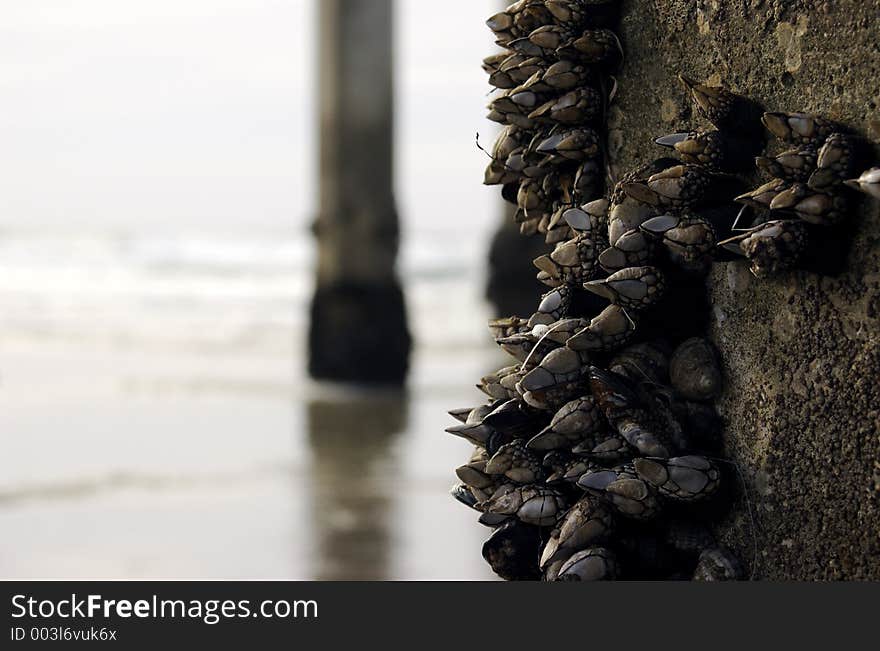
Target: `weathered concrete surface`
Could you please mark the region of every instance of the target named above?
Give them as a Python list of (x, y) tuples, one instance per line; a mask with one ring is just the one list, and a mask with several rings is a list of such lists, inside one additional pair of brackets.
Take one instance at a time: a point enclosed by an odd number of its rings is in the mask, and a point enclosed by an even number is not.
[(314, 227), (319, 243), (316, 291), (312, 302), (309, 339), (309, 370), (314, 377), (345, 381), (373, 383), (402, 383), (407, 370), (410, 345), (403, 294), (395, 273), (399, 231), (393, 188), (393, 119), (392, 0), (323, 0), (319, 5), (320, 25), (319, 49), (320, 123), (321, 132), (319, 214)]
[[(709, 282), (714, 307), (712, 334), (722, 352), (729, 384), (719, 406), (728, 422), (726, 434), (727, 455), (738, 463), (747, 482), (756, 528), (752, 523), (743, 499), (721, 527), (721, 536), (736, 550), (757, 579), (880, 579), (880, 390), (880, 264), (878, 204), (866, 199), (850, 220), (855, 233), (845, 272), (834, 278), (799, 271), (769, 282), (753, 279), (743, 263), (716, 264)], [(610, 152), (617, 168), (625, 170), (660, 155), (651, 138), (699, 122), (675, 77), (679, 73), (722, 83), (761, 102), (768, 110), (812, 110), (851, 125), (876, 144), (880, 138), (880, 4), (874, 0), (839, 0), (825, 2), (742, 0), (709, 1), (656, 0), (624, 3), (621, 33), (628, 59), (619, 75), (620, 89), (611, 117)]]

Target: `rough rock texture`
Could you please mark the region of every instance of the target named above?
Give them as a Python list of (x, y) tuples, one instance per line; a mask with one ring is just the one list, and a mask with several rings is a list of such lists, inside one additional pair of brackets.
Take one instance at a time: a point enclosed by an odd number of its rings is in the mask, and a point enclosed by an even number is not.
[[(877, 202), (865, 199), (849, 221), (854, 235), (843, 273), (833, 277), (799, 271), (765, 282), (751, 277), (744, 263), (716, 264), (709, 280), (713, 307), (711, 334), (720, 348), (728, 380), (719, 406), (726, 420), (726, 455), (737, 463), (748, 488), (720, 529), (721, 537), (738, 552), (754, 579), (880, 579), (880, 392), (877, 387), (880, 376), (880, 213)], [(679, 73), (726, 85), (757, 100), (769, 110), (811, 110), (850, 125), (876, 145), (880, 137), (880, 4), (875, 0), (836, 0), (832, 2), (739, 0), (625, 2), (621, 32), (628, 58), (618, 77), (619, 93), (610, 117), (609, 152), (616, 168), (621, 171), (661, 155), (651, 138), (699, 122), (675, 77)]]

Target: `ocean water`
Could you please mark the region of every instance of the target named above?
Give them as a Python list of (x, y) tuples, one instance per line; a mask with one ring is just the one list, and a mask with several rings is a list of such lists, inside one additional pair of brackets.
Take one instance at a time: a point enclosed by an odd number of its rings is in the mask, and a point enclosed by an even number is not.
[[(499, 361), (482, 327), (488, 312), (480, 296), (479, 247), (464, 252), (452, 237), (443, 243), (434, 232), (427, 241), (410, 243), (418, 261), (402, 267), (416, 345), (412, 375), (404, 393), (374, 392), (313, 382), (305, 376), (303, 344), (311, 286), (309, 237), (202, 240), (154, 238), (7, 236), (0, 247), (0, 439), (5, 453), (0, 458), (0, 576), (8, 577), (484, 578), (478, 545), (487, 532), (447, 494), (454, 467), (466, 459), (468, 446), (441, 431), (450, 421), (444, 411), (481, 400), (471, 382)], [(457, 248), (460, 258), (433, 259), (430, 251), (439, 245)]]
[[(247, 25), (236, 12), (251, 12), (255, 43), (278, 11), (289, 11), (290, 43), (302, 59), (281, 67), (273, 83), (254, 72), (265, 87), (284, 86), (290, 123), (258, 147), (247, 141), (238, 153), (252, 170), (203, 171), (220, 198), (203, 194), (204, 187), (174, 166), (206, 155), (198, 142), (182, 139), (173, 150), (136, 163), (137, 152), (125, 152), (118, 174), (98, 159), (127, 130), (107, 108), (106, 130), (96, 129), (94, 115), (78, 122), (78, 95), (52, 118), (27, 112), (20, 93), (50, 92), (61, 79), (0, 71), (0, 95), (17, 119), (17, 141), (1, 155), (0, 169), (9, 171), (0, 198), (0, 443), (0, 578), (327, 578), (490, 579), (478, 550), (488, 531), (448, 496), (454, 468), (467, 460), (469, 446), (441, 431), (452, 422), (445, 410), (482, 401), (472, 383), (502, 362), (484, 327), (490, 312), (482, 297), (488, 240), (499, 219), (495, 193), (478, 185), (485, 160), (473, 143), (476, 130), (492, 135), (481, 115), (486, 84), (478, 61), (492, 47), (482, 22), (496, 3), (461, 1), (456, 20), (438, 20), (427, 3), (397, 2), (397, 194), (404, 236), (399, 267), (416, 344), (409, 383), (402, 392), (380, 392), (313, 382), (306, 376), (304, 346), (315, 249), (308, 228), (315, 209), (315, 148), (310, 97), (314, 8), (307, 2), (224, 2), (211, 6), (217, 15)], [(4, 55), (25, 55), (35, 46), (23, 36), (77, 33), (66, 21), (82, 20), (88, 35), (76, 47), (91, 47), (120, 25), (100, 16), (106, 2), (88, 0), (78, 18), (51, 2), (48, 21), (19, 7), (19, 27), (5, 25)], [(185, 39), (201, 23), (206, 4), (188, 0), (175, 4), (183, 14), (170, 30), (160, 15), (134, 24)], [(222, 92), (242, 100), (217, 107), (230, 123), (250, 119), (252, 96), (263, 88), (238, 69), (248, 83)], [(172, 104), (155, 124), (137, 123), (158, 139), (200, 117)], [(82, 145), (59, 163), (51, 129), (63, 129)], [(116, 200), (125, 188), (142, 189), (144, 203)], [(222, 194), (226, 174), (236, 178), (238, 203)], [(87, 86), (96, 67), (68, 70)], [(199, 99), (215, 87), (207, 84), (189, 91)], [(108, 56), (123, 46), (115, 40), (103, 44)], [(33, 135), (25, 151), (21, 130)], [(57, 56), (75, 61), (76, 49)]]

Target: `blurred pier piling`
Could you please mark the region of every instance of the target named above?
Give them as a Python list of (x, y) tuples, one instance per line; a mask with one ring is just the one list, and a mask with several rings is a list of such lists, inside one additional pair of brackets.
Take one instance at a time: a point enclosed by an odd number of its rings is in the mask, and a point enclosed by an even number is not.
[(322, 0), (319, 4), (319, 57), (320, 183), (318, 215), (314, 226), (319, 248), (315, 294), (312, 301), (309, 340), (309, 372), (317, 378), (351, 382), (395, 384), (405, 380), (411, 342), (407, 324), (404, 297), (395, 270), (399, 239), (398, 219), (393, 192), (393, 117), (392, 0)]

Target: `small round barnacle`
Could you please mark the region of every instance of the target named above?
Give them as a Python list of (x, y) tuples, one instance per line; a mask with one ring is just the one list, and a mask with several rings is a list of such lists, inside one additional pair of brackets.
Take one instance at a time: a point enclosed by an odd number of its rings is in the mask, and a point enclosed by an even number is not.
[(629, 464), (609, 470), (601, 469), (590, 469), (578, 479), (577, 485), (589, 493), (606, 499), (621, 515), (638, 520), (646, 520), (654, 518), (660, 510), (656, 488), (638, 476)]
[(542, 156), (530, 151), (525, 147), (521, 147), (513, 152), (505, 159), (503, 164), (504, 170), (510, 174), (514, 174), (521, 180), (531, 180), (540, 181), (545, 177), (552, 172), (554, 161), (552, 157)]
[(491, 335), (495, 339), (526, 331), (530, 329), (528, 325), (528, 320), (517, 316), (508, 316), (488, 320), (488, 327)]
[(483, 420), (482, 424), (492, 428), (509, 436), (509, 440), (503, 441), (495, 441), (498, 446), (489, 445), (485, 451), (487, 455), (490, 448), (497, 451), (497, 447), (516, 438), (523, 438), (529, 436), (537, 429), (543, 426), (547, 420), (546, 414), (527, 405), (518, 398), (519, 397), (493, 404), (494, 408)]
[[(571, 204), (576, 205), (585, 205), (595, 200), (601, 193), (604, 183), (604, 167), (601, 161), (601, 154), (580, 162), (574, 175), (571, 193)], [(604, 225), (597, 233), (597, 238), (604, 242), (607, 238), (607, 229)]]
[(723, 387), (723, 379), (717, 352), (714, 347), (707, 339), (700, 337), (695, 337), (687, 340), (678, 346), (671, 357), (669, 371), (671, 384), (677, 393), (684, 398), (692, 400), (710, 400), (719, 396)]
[(453, 417), (461, 423), (466, 423), (467, 419), (471, 412), (475, 408), (469, 407), (464, 408), (458, 408), (446, 411), (448, 414)]
[(601, 413), (592, 395), (585, 395), (570, 401), (565, 404), (556, 411), (550, 424), (528, 441), (527, 447), (535, 450), (544, 451), (567, 447), (578, 443), (588, 437), (592, 436), (605, 426)]
[(608, 242), (613, 247), (624, 234), (638, 228), (643, 222), (657, 214), (657, 210), (653, 205), (625, 195), (611, 202), (608, 215)]
[(834, 122), (818, 116), (802, 113), (768, 112), (762, 115), (762, 123), (773, 135), (785, 142), (798, 145), (807, 145), (818, 148), (830, 134), (836, 131), (840, 131), (841, 127)]
[(470, 487), (463, 483), (459, 483), (452, 487), (450, 494), (459, 502), (472, 509), (476, 509), (479, 501), (474, 492)]
[(542, 568), (559, 559), (566, 559), (576, 552), (605, 541), (614, 531), (614, 520), (611, 512), (598, 498), (589, 495), (582, 498), (569, 509), (560, 521), (558, 528), (553, 532), (542, 553), (540, 564)]
[(509, 10), (505, 9), (506, 10), (496, 13), (486, 20), (486, 25), (494, 32), (502, 32), (510, 30), (514, 24), (513, 16)]
[(625, 377), (613, 372), (591, 367), (589, 373), (590, 388), (606, 418), (625, 441), (642, 455), (667, 458), (673, 455), (674, 446), (659, 422), (645, 407), (633, 384)]
[(711, 254), (717, 242), (715, 230), (709, 221), (701, 217), (692, 215), (663, 215), (648, 220), (641, 225), (640, 230), (659, 240), (668, 253), (671, 261), (683, 270), (690, 272), (705, 272), (712, 262)]
[(694, 581), (722, 581), (741, 580), (744, 575), (741, 564), (731, 551), (724, 547), (711, 547), (701, 552), (696, 568), (692, 577)]
[(493, 160), (486, 167), (484, 174), (483, 185), (502, 185), (513, 182), (518, 181), (521, 176), (518, 172), (512, 171), (505, 166), (504, 163)]
[(792, 182), (783, 179), (775, 178), (770, 181), (749, 192), (737, 196), (733, 201), (755, 208), (762, 210), (770, 210), (771, 203), (781, 193), (787, 190), (792, 186)]
[(535, 153), (555, 158), (558, 162), (594, 160), (601, 152), (601, 139), (596, 131), (587, 127), (578, 127), (556, 131), (536, 144)]
[(542, 295), (537, 311), (551, 316), (554, 321), (561, 319), (568, 313), (572, 298), (572, 289), (568, 286), (557, 287)]
[(514, 515), (523, 522), (538, 526), (549, 526), (555, 524), (564, 511), (566, 505), (565, 500), (560, 492), (550, 487), (535, 484), (517, 487), (512, 491), (486, 503), (484, 507), (486, 511), (502, 515)]
[(608, 419), (613, 424), (620, 412), (630, 413), (641, 406), (641, 401), (633, 385), (623, 376), (608, 370), (601, 369), (594, 366), (589, 369), (589, 380), (591, 391), (599, 406), (603, 411)]
[(530, 31), (527, 36), (516, 38), (507, 43), (507, 47), (513, 51), (532, 57), (539, 57), (546, 60), (561, 58), (571, 59), (574, 57), (559, 57), (556, 50), (574, 38), (572, 34), (567, 28), (557, 25), (544, 24)]
[(697, 165), (684, 164), (671, 167), (652, 175), (645, 182), (633, 182), (625, 184), (623, 188), (627, 195), (643, 203), (660, 208), (671, 207), (677, 208), (693, 206), (701, 201), (712, 184), (712, 180), (708, 171), (704, 167)]
[(499, 133), (492, 147), (490, 154), (493, 160), (503, 162), (512, 154), (517, 151), (522, 149), (528, 140), (528, 136), (527, 132), (517, 127), (510, 125), (506, 125)]
[(513, 14), (514, 24), (519, 33), (526, 34), (541, 26), (545, 25), (554, 21), (554, 16), (543, 3), (525, 2), (527, 3), (515, 3), (513, 6), (517, 9)]
[(529, 371), (540, 363), (547, 354), (556, 348), (560, 347), (559, 343), (537, 336), (531, 332), (524, 332), (497, 339), (496, 343), (507, 353), (521, 363), (523, 371)]
[(648, 423), (653, 418), (647, 418), (641, 412), (630, 415), (623, 415), (615, 419), (615, 425), (619, 434), (626, 440), (628, 444), (642, 455), (666, 458), (670, 457), (676, 451), (669, 436), (656, 425)]
[(509, 90), (523, 84), (534, 74), (541, 71), (540, 67), (535, 65), (535, 59), (521, 54), (512, 54), (506, 52), (483, 59), (483, 68), (489, 76), (489, 85), (502, 90)]
[(541, 575), (537, 561), (540, 557), (543, 543), (540, 529), (511, 518), (495, 530), (482, 546), (482, 555), (496, 574), (505, 580), (537, 580)]
[(843, 133), (835, 132), (829, 136), (818, 152), (815, 171), (811, 174), (807, 183), (811, 189), (819, 191), (832, 191), (852, 175), (856, 159), (855, 143), (851, 137)]
[(546, 355), (537, 366), (520, 378), (515, 387), (517, 392), (527, 404), (537, 409), (555, 409), (569, 400), (578, 393), (581, 379), (587, 371), (585, 354), (568, 348), (557, 348)]
[(507, 88), (512, 88), (525, 82), (537, 73), (541, 73), (545, 68), (545, 63), (541, 58), (537, 57), (529, 56), (519, 53), (510, 53), (498, 67), (498, 74), (503, 75), (515, 83)]
[(570, 90), (591, 83), (594, 79), (594, 75), (588, 67), (577, 62), (562, 60), (553, 63), (541, 72), (541, 81), (550, 87), (559, 90)]
[(638, 458), (633, 463), (635, 472), (642, 479), (655, 486), (662, 496), (681, 501), (693, 501), (710, 496), (717, 490), (720, 480), (720, 471), (708, 458), (696, 455), (688, 455), (666, 459)]
[(573, 232), (561, 217), (561, 215), (568, 207), (564, 205), (558, 205), (557, 201), (554, 205), (555, 210), (550, 217), (546, 227), (545, 236), (545, 242), (549, 245), (554, 246), (573, 237)]
[(585, 289), (605, 298), (617, 305), (635, 310), (641, 310), (654, 305), (663, 297), (666, 288), (664, 276), (658, 268), (650, 266), (626, 268), (614, 273), (606, 279), (591, 281), (584, 284)]
[(605, 249), (598, 257), (598, 263), (605, 271), (612, 274), (628, 267), (643, 266), (652, 260), (655, 252), (655, 241), (640, 230), (634, 228), (620, 236), (614, 245)]
[(630, 315), (620, 306), (611, 304), (598, 315), (591, 320), (589, 326), (577, 332), (567, 340), (566, 347), (576, 351), (603, 351), (612, 350), (624, 344), (634, 335), (636, 328), (634, 319), (635, 315)]
[[(625, 439), (616, 432), (608, 430), (604, 434), (584, 441), (572, 448), (572, 452), (603, 465), (611, 465), (631, 460), (636, 453), (635, 449), (631, 447)], [(571, 481), (577, 481), (577, 477), (569, 477)], [(586, 472), (586, 469), (581, 472)]]
[(532, 120), (538, 120), (567, 125), (578, 125), (594, 120), (602, 114), (603, 108), (603, 102), (601, 94), (596, 90), (588, 86), (584, 86), (567, 92), (561, 96), (550, 99), (533, 110), (527, 117)]
[(561, 213), (560, 217), (566, 224), (570, 228), (574, 231), (580, 233), (592, 234), (596, 229), (594, 227), (594, 221), (591, 215), (581, 208), (575, 207), (571, 207), (566, 209)]
[(552, 17), (554, 23), (560, 25), (573, 29), (581, 28), (587, 22), (589, 14), (588, 5), (607, 4), (607, 0), (597, 3), (594, 1), (586, 2), (583, 0), (543, 0), (543, 5)]
[(496, 38), (496, 43), (504, 47), (509, 47), (512, 41), (523, 37), (536, 28), (553, 21), (553, 16), (542, 3), (524, 2), (520, 1), (511, 5), (504, 10), (491, 16), (486, 22), (487, 26), (492, 30)]
[(740, 168), (744, 165), (745, 156), (740, 145), (739, 141), (732, 141), (721, 132), (717, 130), (695, 131), (669, 134), (655, 139), (656, 144), (673, 148), (684, 163), (702, 165), (718, 171), (726, 171)]
[(546, 453), (543, 460), (543, 465), (550, 471), (544, 483), (550, 484), (559, 483), (576, 483), (578, 477), (592, 467), (592, 462), (565, 449), (555, 449)]
[(788, 269), (795, 265), (806, 247), (808, 238), (807, 227), (801, 220), (791, 219), (789, 220), (775, 220), (759, 225), (743, 234), (719, 243), (720, 246), (745, 256), (750, 260), (752, 273), (759, 278), (767, 277)]
[(550, 200), (543, 187), (542, 183), (536, 180), (527, 179), (520, 184), (517, 196), (517, 204), (519, 208), (523, 210), (526, 215), (536, 212), (544, 213), (549, 212)]
[(472, 461), (457, 468), (455, 472), (458, 478), (466, 485), (471, 488), (482, 489), (486, 489), (494, 485), (495, 479), (485, 472), (486, 460), (482, 461)]
[(665, 346), (658, 342), (641, 342), (624, 348), (611, 359), (608, 366), (608, 370), (628, 378), (632, 381), (638, 383), (646, 382), (652, 385), (668, 385), (669, 352)]
[(539, 257), (533, 262), (539, 270), (548, 274), (550, 283), (558, 284), (580, 284), (591, 278), (595, 272), (596, 260), (598, 256), (597, 248), (587, 233), (581, 233), (572, 239), (559, 243), (549, 255)]
[(502, 399), (506, 400), (515, 397), (515, 392), (513, 392), (506, 386), (510, 381), (505, 382), (505, 378), (517, 378), (520, 373), (520, 367), (517, 365), (513, 365), (498, 370), (483, 377), (476, 386), (490, 397), (496, 399)]
[(748, 127), (748, 120), (752, 117), (751, 102), (744, 97), (736, 94), (722, 86), (713, 86), (702, 84), (695, 80), (684, 75), (679, 75), (679, 79), (690, 93), (692, 100), (700, 115), (721, 130), (738, 130)]
[(540, 324), (533, 328), (532, 333), (551, 341), (564, 345), (569, 338), (578, 331), (588, 326), (591, 321), (581, 318), (567, 318), (546, 324)]
[(500, 53), (491, 55), (484, 58), (482, 62), (482, 67), (489, 77), (489, 84), (500, 89), (507, 89), (515, 87), (518, 84), (508, 75), (501, 71), (501, 66), (511, 55), (507, 52)]
[[(580, 209), (588, 215), (593, 230), (607, 229), (608, 215), (610, 201), (606, 198), (599, 198), (580, 205)], [(571, 226), (577, 230), (575, 226)]]
[(544, 479), (544, 470), (542, 460), (529, 450), (522, 439), (516, 439), (501, 446), (484, 465), (484, 472), (490, 475), (501, 475), (518, 484), (530, 484)]
[(847, 205), (846, 197), (841, 194), (814, 190), (805, 184), (801, 183), (795, 183), (777, 194), (770, 203), (770, 209), (787, 212), (808, 223), (819, 225), (833, 225), (842, 220), (846, 213)]
[(815, 170), (817, 153), (814, 148), (806, 146), (796, 149), (791, 149), (781, 153), (774, 157), (766, 157), (762, 156), (756, 157), (755, 162), (757, 168), (768, 177), (790, 181), (806, 181)]
[(558, 571), (557, 580), (562, 581), (592, 581), (615, 580), (618, 575), (618, 567), (616, 557), (612, 551), (604, 547), (592, 547), (575, 553), (566, 561), (562, 565)]
[(568, 39), (556, 47), (555, 54), (561, 59), (576, 59), (589, 64), (615, 65), (622, 59), (623, 49), (617, 36), (612, 30), (604, 29), (588, 29), (578, 36)]

